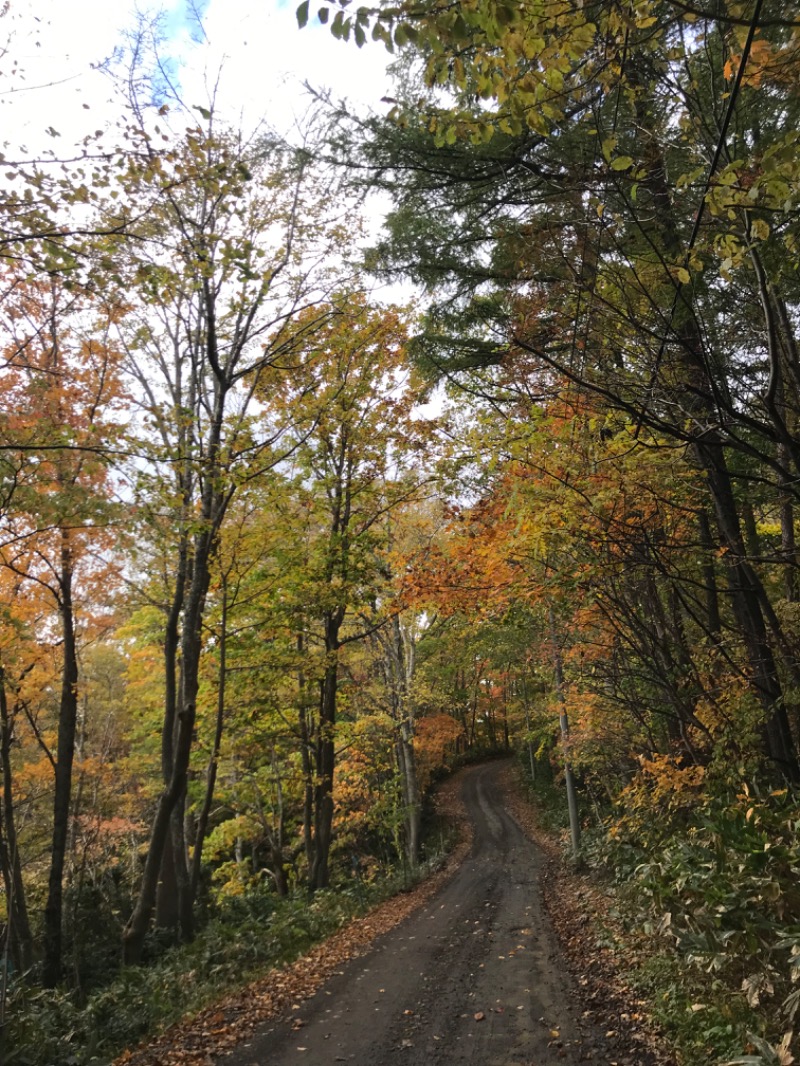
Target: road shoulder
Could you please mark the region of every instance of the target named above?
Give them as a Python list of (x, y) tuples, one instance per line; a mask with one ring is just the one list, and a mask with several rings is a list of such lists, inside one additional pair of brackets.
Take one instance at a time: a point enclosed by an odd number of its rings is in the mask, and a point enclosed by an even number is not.
[[(676, 1060), (666, 1047), (665, 1039), (647, 1013), (647, 1003), (639, 996), (626, 978), (624, 970), (635, 966), (635, 960), (626, 960), (601, 941), (607, 940), (610, 927), (609, 909), (613, 901), (589, 874), (573, 870), (565, 860), (563, 849), (555, 837), (543, 831), (537, 820), (535, 810), (528, 799), (516, 764), (509, 764), (502, 775), (507, 807), (524, 832), (547, 856), (542, 878), (543, 900), (583, 1004), (583, 1018), (605, 1029), (606, 1036), (615, 1052), (617, 1066), (675, 1066)], [(614, 929), (613, 934), (621, 949), (623, 938), (622, 930)]]

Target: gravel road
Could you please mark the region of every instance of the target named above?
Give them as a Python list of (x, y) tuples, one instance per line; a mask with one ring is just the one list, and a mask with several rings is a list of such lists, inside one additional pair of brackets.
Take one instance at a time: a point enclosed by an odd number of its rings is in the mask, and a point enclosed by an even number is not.
[(585, 1025), (561, 954), (540, 900), (540, 855), (504, 808), (498, 781), (503, 763), (479, 766), (464, 774), (463, 797), (475, 831), (471, 854), (444, 888), (421, 909), (376, 942), (370, 953), (350, 963), (288, 1018), (271, 1023), (219, 1062), (227, 1066), (324, 1066), (341, 1061), (356, 1066), (549, 1066), (588, 1063), (606, 1066), (615, 1060), (602, 1035)]

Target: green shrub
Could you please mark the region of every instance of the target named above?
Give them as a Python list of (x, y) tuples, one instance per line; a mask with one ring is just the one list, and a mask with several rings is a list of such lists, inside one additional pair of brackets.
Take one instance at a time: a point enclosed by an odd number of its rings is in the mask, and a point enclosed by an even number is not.
[(695, 795), (692, 802), (665, 804), (652, 832), (641, 808), (622, 809), (603, 848), (593, 847), (593, 859), (605, 861), (618, 884), (630, 925), (658, 941), (659, 947), (639, 975), (662, 1021), (684, 1051), (687, 1063), (741, 1054), (736, 1062), (767, 1063), (769, 1047), (776, 1054), (793, 1025), (800, 995), (800, 800), (785, 789), (771, 790), (751, 784), (713, 796)]
[(93, 992), (82, 1007), (66, 992), (32, 991), (19, 984), (12, 990), (8, 1005), (2, 1060), (5, 1066), (81, 1066), (98, 1057), (106, 1058), (232, 990), (243, 985), (270, 968), (292, 960), (364, 909), (392, 887), (385, 883), (372, 889), (352, 886), (318, 893), (311, 899), (303, 893), (282, 900), (263, 891), (226, 903), (221, 913), (190, 944), (167, 950), (149, 966), (125, 969), (103, 989)]

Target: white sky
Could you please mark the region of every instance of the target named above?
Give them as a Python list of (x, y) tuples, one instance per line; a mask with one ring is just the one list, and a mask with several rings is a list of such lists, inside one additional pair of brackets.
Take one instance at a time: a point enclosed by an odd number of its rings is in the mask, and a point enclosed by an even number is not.
[[(168, 50), (176, 63), (184, 99), (188, 105), (208, 103), (208, 87), (222, 70), (216, 107), (224, 116), (249, 132), (262, 121), (285, 131), (309, 106), (301, 88), (303, 80), (331, 89), (336, 98), (345, 96), (364, 107), (386, 110), (380, 99), (389, 92), (385, 68), (390, 58), (381, 44), (369, 44), (359, 50), (353, 42), (339, 42), (313, 17), (302, 32), (297, 27), (295, 13), (298, 0), (208, 0), (203, 21), (208, 43), (193, 42), (185, 0), (166, 0), (158, 6), (164, 11), (169, 38)], [(107, 76), (91, 68), (111, 55), (124, 30), (135, 26), (135, 0), (11, 0), (11, 10), (0, 22), (0, 42), (8, 41), (7, 52), (0, 65), (0, 97), (3, 137), (7, 144), (21, 141), (34, 152), (41, 144), (62, 151), (79, 137), (114, 120), (120, 109), (111, 102), (111, 87)], [(52, 127), (61, 134), (56, 143), (44, 131)], [(17, 64), (22, 74), (12, 73)]]
[[(362, 113), (370, 109), (385, 113), (391, 107), (380, 99), (392, 93), (386, 69), (393, 58), (380, 43), (370, 42), (359, 50), (353, 41), (340, 42), (316, 18), (314, 0), (309, 24), (300, 31), (295, 14), (299, 0), (195, 0), (195, 7), (202, 7), (205, 42), (200, 37), (186, 0), (31, 0), (10, 0), (10, 9), (0, 22), (0, 103), (0, 149), (11, 162), (52, 152), (59, 158), (69, 158), (83, 137), (115, 125), (124, 113), (110, 76), (98, 69), (124, 42), (124, 33), (135, 29), (137, 8), (149, 16), (162, 11), (167, 39), (163, 49), (176, 72), (183, 101), (187, 106), (209, 106), (211, 87), (218, 83), (215, 111), (248, 136), (262, 123), (285, 134), (303, 119), (311, 103), (302, 83), (330, 90), (335, 100), (346, 98)], [(375, 236), (389, 203), (385, 197), (373, 197), (361, 212), (369, 233)], [(383, 300), (404, 303), (415, 299), (412, 287), (402, 284), (379, 285), (374, 294)]]

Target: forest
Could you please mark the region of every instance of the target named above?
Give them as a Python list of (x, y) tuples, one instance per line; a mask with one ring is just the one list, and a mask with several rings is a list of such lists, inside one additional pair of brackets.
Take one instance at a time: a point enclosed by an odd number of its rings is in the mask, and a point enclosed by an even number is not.
[[(218, 118), (213, 101), (184, 100), (159, 60), (157, 36), (141, 24), (117, 80), (119, 120), (66, 152), (36, 157), (6, 144), (0, 162), (0, 1038), (8, 1066), (106, 1061), (164, 1022), (164, 1000), (182, 1013), (326, 935), (370, 902), (426, 874), (448, 849), (447, 831), (430, 816), (431, 787), (464, 762), (512, 753), (568, 860), (604, 882), (633, 945), (637, 986), (681, 1062), (794, 1063), (800, 989), (800, 476), (800, 19), (791, 5), (753, 0), (411, 0), (356, 7), (347, 0), (303, 0), (297, 11), (299, 47), (309, 22), (328, 24), (331, 48), (355, 63), (360, 47), (393, 52), (394, 96), (368, 113), (317, 92), (301, 137), (245, 133)], [(376, 193), (391, 206), (377, 237), (365, 222)], [(200, 998), (180, 1000), (181, 972), (202, 974)], [(19, 77), (10, 35), (3, 81)], [(414, 296), (379, 299), (378, 282)]]

